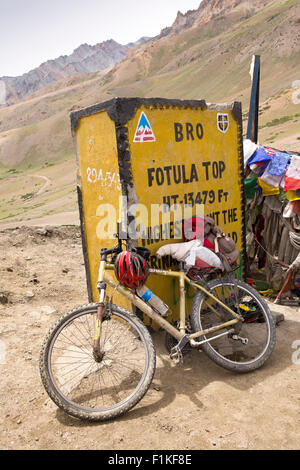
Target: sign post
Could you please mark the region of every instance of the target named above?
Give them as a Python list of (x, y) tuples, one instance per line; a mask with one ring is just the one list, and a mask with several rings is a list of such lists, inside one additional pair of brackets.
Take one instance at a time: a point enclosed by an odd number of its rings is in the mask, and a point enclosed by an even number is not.
[[(194, 215), (195, 208), (204, 205), (204, 214), (213, 217), (217, 226), (234, 239), (243, 257), (245, 249), (242, 124), (241, 104), (236, 102), (226, 105), (207, 105), (205, 101), (186, 101), (162, 99), (119, 98), (71, 113), (72, 130), (77, 151), (78, 171), (78, 192), (89, 300), (98, 301), (97, 281), (100, 247), (113, 247), (117, 241), (113, 238), (119, 218), (123, 220), (123, 228), (129, 235), (128, 247), (138, 244), (151, 250), (150, 264), (151, 268), (174, 269), (176, 264), (172, 259), (157, 259), (155, 253), (164, 244), (182, 242), (182, 220), (187, 215)], [(152, 275), (146, 283), (173, 311), (170, 321), (178, 319), (179, 290), (173, 280)], [(116, 294), (113, 299), (115, 303), (125, 304)], [(192, 298), (193, 291), (187, 296)]]

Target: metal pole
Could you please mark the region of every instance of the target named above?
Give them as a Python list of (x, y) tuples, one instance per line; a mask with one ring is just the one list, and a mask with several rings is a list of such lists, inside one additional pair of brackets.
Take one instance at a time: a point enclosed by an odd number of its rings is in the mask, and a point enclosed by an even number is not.
[[(258, 131), (259, 109), (260, 87), (260, 56), (256, 55), (253, 58), (254, 65), (252, 62), (251, 70), (250, 73), (253, 74), (252, 79), (252, 89), (250, 101), (249, 115), (248, 122), (247, 139), (251, 139), (254, 143), (258, 143)], [(251, 71), (253, 66), (253, 72)]]

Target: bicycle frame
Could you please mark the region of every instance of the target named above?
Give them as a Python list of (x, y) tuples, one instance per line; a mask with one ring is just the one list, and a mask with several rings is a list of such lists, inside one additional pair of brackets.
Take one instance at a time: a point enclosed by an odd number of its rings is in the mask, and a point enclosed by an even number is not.
[[(211, 333), (214, 333), (227, 327), (234, 325), (243, 319), (240, 315), (231, 309), (219, 299), (212, 294), (201, 285), (197, 284), (189, 279), (183, 271), (169, 271), (154, 269), (148, 270), (151, 274), (177, 278), (179, 282), (180, 294), (180, 323), (179, 330), (174, 327), (170, 323), (157, 313), (145, 302), (128, 289), (119, 284), (115, 284), (111, 279), (106, 276), (106, 271), (110, 271), (114, 270), (114, 265), (101, 259), (99, 268), (98, 287), (100, 294), (100, 301), (95, 328), (95, 343), (94, 347), (100, 354), (99, 343), (101, 331), (101, 326), (104, 310), (105, 287), (108, 285), (121, 294), (172, 336), (180, 342), (185, 336), (192, 346), (199, 346), (199, 342), (193, 341), (196, 339)], [(186, 335), (186, 302), (185, 285), (188, 284), (193, 288), (202, 291), (208, 297), (212, 299), (230, 313), (234, 319), (211, 328)], [(207, 306), (216, 313), (219, 314), (213, 306), (206, 302)], [(229, 330), (221, 335), (229, 334)], [(213, 337), (208, 340), (211, 341)]]

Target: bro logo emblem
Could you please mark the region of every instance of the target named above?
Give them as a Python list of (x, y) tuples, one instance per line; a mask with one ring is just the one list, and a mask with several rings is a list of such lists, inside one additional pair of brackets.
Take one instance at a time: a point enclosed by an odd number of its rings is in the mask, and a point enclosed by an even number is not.
[(156, 139), (148, 119), (145, 114), (146, 113), (142, 112), (139, 121), (134, 138), (133, 142), (155, 142)]
[(217, 122), (218, 128), (220, 132), (225, 133), (228, 131), (229, 127), (229, 116), (228, 114), (218, 113), (217, 118)]

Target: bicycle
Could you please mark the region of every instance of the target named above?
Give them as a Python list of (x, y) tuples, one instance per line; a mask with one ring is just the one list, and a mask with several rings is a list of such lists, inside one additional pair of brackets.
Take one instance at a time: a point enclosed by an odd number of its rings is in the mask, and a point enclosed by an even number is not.
[[(100, 295), (99, 302), (81, 306), (63, 315), (50, 329), (44, 341), (40, 356), (40, 374), (45, 389), (54, 403), (68, 414), (83, 420), (103, 421), (115, 418), (129, 411), (143, 398), (150, 386), (155, 372), (156, 354), (152, 338), (148, 329), (136, 314), (114, 304), (106, 296), (106, 285), (110, 286), (126, 298), (138, 309), (160, 326), (173, 341), (170, 347), (170, 357), (177, 363), (182, 362), (185, 347), (201, 349), (218, 365), (233, 372), (244, 373), (254, 371), (263, 365), (271, 355), (275, 345), (275, 325), (265, 300), (250, 286), (230, 275), (225, 279), (212, 269), (208, 277), (194, 271), (185, 271), (183, 263), (179, 263), (179, 271), (149, 269), (150, 274), (172, 277), (178, 280), (180, 289), (180, 318), (178, 324), (173, 325), (133, 291), (113, 281), (107, 276), (107, 272), (114, 270), (114, 259), (123, 250), (122, 241), (118, 233), (118, 245), (111, 249), (102, 248), (97, 287)], [(190, 285), (195, 292), (187, 325), (185, 285)], [(150, 254), (149, 250), (137, 246), (136, 252), (147, 258)], [(211, 274), (215, 274), (215, 279), (211, 279)]]

